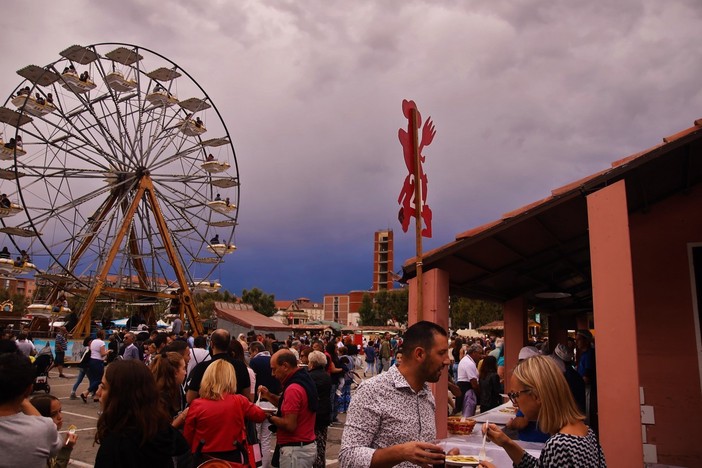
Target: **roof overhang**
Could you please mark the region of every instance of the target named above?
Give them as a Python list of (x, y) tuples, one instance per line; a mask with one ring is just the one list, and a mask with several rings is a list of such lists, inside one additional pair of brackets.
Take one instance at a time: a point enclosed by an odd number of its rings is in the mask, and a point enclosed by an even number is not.
[[(554, 311), (565, 314), (578, 314), (592, 310), (592, 290), (587, 208), (587, 195), (621, 180), (625, 180), (629, 212), (648, 212), (658, 202), (674, 195), (687, 193), (702, 180), (702, 120), (697, 120), (694, 126), (663, 140), (662, 144), (615, 162), (610, 168), (552, 191), (550, 196), (503, 215), (500, 219), (457, 235), (454, 241), (426, 253), (422, 259), (424, 272), (437, 267), (449, 273), (449, 290), (451, 295), (503, 302), (519, 297), (524, 297), (543, 312)], [(403, 265), (403, 282), (416, 276), (416, 258), (411, 258)], [(537, 293), (560, 292), (565, 297), (557, 299), (539, 298)]]

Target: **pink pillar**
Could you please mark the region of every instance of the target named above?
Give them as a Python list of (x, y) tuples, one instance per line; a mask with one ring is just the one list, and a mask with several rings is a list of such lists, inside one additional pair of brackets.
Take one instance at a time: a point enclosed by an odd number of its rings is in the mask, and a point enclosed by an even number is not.
[[(432, 269), (423, 273), (423, 314), (424, 320), (434, 322), (448, 331), (449, 274), (445, 271), (438, 269)], [(441, 375), (440, 381), (432, 386), (437, 408), (436, 415), (437, 437), (444, 439), (447, 435), (448, 389), (448, 368)], [(417, 322), (416, 278), (409, 280), (409, 295), (408, 322), (410, 326)]]
[(505, 363), (505, 391), (509, 391), (510, 377), (517, 364), (519, 351), (527, 342), (528, 326), (528, 314), (526, 300), (522, 297), (518, 297), (509, 301), (504, 304), (504, 347)]
[(636, 324), (631, 253), (625, 181), (619, 181), (588, 196), (587, 200), (591, 262), (594, 317), (596, 331), (597, 369), (600, 440), (609, 466), (643, 466), (643, 443), (641, 425)]

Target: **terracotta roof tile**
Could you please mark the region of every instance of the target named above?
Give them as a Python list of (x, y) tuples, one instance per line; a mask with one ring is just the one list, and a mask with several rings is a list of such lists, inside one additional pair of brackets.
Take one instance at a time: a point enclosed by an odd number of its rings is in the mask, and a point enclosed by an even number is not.
[(456, 240), (472, 237), (497, 225), (502, 223), (503, 219), (499, 219), (468, 230), (461, 233), (456, 236)]
[(517, 216), (544, 204), (549, 201), (553, 199), (553, 195), (523, 206), (515, 210), (513, 210), (502, 215), (502, 219), (505, 220), (516, 217)]
[(606, 169), (573, 182), (555, 189), (551, 192), (553, 197), (557, 197), (569, 192), (585, 184), (585, 183), (602, 175), (611, 169)]
[(276, 330), (290, 330), (290, 327), (280, 323), (255, 311), (250, 304), (215, 302), (215, 313), (217, 318), (225, 320), (239, 325), (257, 330), (271, 331)]
[(676, 140), (696, 131), (700, 129), (700, 126), (697, 125), (697, 121), (695, 121), (695, 126), (689, 128), (679, 132), (673, 135), (663, 138), (664, 143), (670, 143)]

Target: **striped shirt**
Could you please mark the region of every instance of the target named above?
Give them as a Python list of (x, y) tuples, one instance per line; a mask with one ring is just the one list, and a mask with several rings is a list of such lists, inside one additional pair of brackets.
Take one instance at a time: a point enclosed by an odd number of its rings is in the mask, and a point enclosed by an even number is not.
[(58, 333), (55, 338), (55, 348), (56, 352), (61, 352), (65, 353), (66, 352), (68, 348), (68, 344), (66, 339), (62, 333)]

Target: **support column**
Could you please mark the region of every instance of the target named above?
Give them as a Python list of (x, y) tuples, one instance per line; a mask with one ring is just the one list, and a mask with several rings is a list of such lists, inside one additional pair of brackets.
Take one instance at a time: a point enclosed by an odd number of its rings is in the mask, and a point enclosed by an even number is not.
[[(445, 271), (438, 269), (432, 269), (423, 273), (423, 319), (437, 324), (448, 331), (449, 293), (449, 274)], [(448, 390), (448, 368), (441, 372), (440, 382), (431, 385), (436, 403), (436, 430), (438, 438), (443, 438), (447, 436)], [(417, 290), (416, 278), (409, 280), (408, 317), (409, 326), (417, 322), (416, 298)]]
[(643, 444), (641, 427), (638, 364), (638, 355), (631, 251), (625, 181), (620, 181), (587, 196), (594, 316), (596, 335), (598, 396), (600, 441), (609, 466), (643, 466)]
[(526, 300), (522, 297), (518, 297), (509, 301), (504, 304), (504, 347), (505, 365), (505, 392), (510, 391), (509, 384), (511, 375), (518, 362), (518, 355), (521, 348), (526, 345), (527, 341), (528, 327), (528, 314)]

